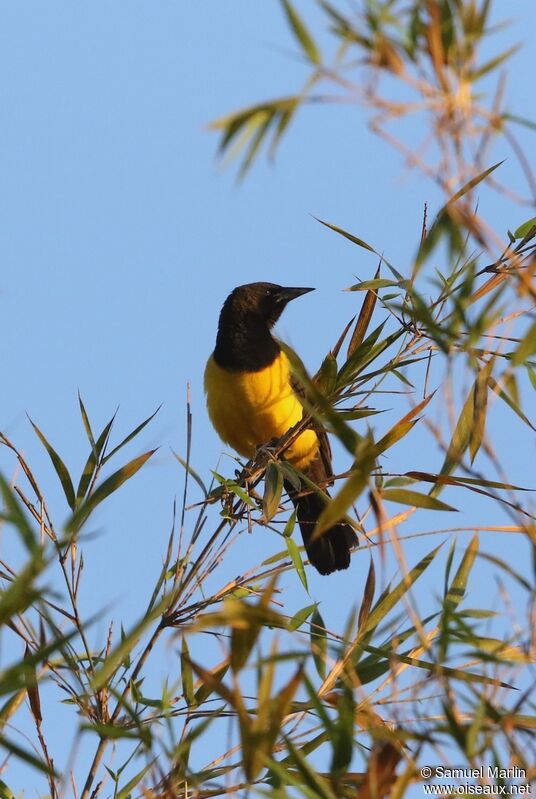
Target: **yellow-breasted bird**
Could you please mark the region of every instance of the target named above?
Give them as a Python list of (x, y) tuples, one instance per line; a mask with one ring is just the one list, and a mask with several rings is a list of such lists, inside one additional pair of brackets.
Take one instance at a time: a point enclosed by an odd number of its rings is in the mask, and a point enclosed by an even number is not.
[[(287, 288), (267, 282), (258, 282), (236, 287), (227, 298), (220, 315), (215, 349), (208, 361), (205, 372), (205, 386), (209, 416), (220, 437), (244, 457), (253, 458), (258, 447), (282, 436), (303, 418), (303, 407), (291, 381), (291, 369), (289, 360), (271, 331), (289, 301), (314, 289), (308, 288)], [(348, 568), (350, 561), (350, 550), (358, 541), (350, 524), (342, 522), (336, 524), (311, 542), (314, 527), (325, 504), (320, 496), (313, 492), (302, 493), (285, 480), (285, 488), (296, 509), (296, 514), (309, 560), (322, 575)], [(331, 454), (326, 432), (307, 428), (292, 441), (283, 457), (323, 489), (332, 481)]]

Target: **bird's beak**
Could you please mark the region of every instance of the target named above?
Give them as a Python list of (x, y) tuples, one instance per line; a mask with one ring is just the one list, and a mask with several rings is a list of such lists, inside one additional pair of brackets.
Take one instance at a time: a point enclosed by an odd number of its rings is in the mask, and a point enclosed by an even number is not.
[(283, 287), (278, 293), (278, 299), (283, 302), (286, 303), (300, 296), (315, 290), (314, 288), (287, 287)]

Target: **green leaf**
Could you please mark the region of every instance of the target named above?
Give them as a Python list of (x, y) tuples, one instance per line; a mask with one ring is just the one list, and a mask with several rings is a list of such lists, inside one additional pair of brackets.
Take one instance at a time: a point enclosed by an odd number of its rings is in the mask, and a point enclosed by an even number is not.
[(512, 397), (507, 394), (499, 385), (492, 376), (490, 377), (489, 382), (490, 387), (516, 414), (530, 429), (536, 432), (536, 428), (522, 411), (519, 406)]
[(116, 799), (131, 799), (132, 795), (132, 791), (141, 781), (153, 766), (157, 759), (155, 758), (130, 779), (128, 783), (116, 794)]
[(474, 419), (470, 435), (469, 448), (472, 464), (480, 447), (484, 436), (486, 419), (488, 391), (489, 378), (493, 367), (494, 359), (492, 359), (480, 369), (475, 382), (473, 392), (473, 415)]
[(60, 457), (50, 444), (34, 422), (28, 417), (31, 424), (34, 430), (47, 451), (62, 486), (66, 499), (72, 511), (75, 507), (75, 494), (73, 484), (67, 468)]
[(324, 221), (321, 219), (313, 216), (314, 219), (323, 225), (335, 232), (344, 237), (353, 243), (373, 253), (378, 254), (374, 248), (368, 244), (363, 240), (349, 233), (341, 228)]
[(41, 550), (37, 538), (20, 503), (16, 497), (11, 487), (1, 473), (0, 475), (0, 491), (5, 508), (4, 512), (0, 514), (0, 518), (10, 522), (17, 529), (26, 548), (30, 553), (36, 556), (40, 556)]
[(330, 352), (324, 359), (319, 370), (313, 379), (318, 391), (327, 397), (334, 391), (337, 383), (337, 364), (336, 357)]
[(17, 799), (13, 793), (10, 789), (6, 784), (6, 783), (0, 780), (0, 799)]
[(418, 420), (415, 417), (425, 408), (432, 398), (435, 392), (433, 392), (426, 397), (397, 422), (376, 444), (376, 455), (379, 455), (389, 449), (406, 435), (411, 430)]
[(78, 529), (87, 519), (97, 506), (140, 470), (147, 461), (157, 450), (153, 449), (134, 459), (118, 470), (97, 487), (84, 504), (80, 506), (72, 516), (67, 526), (68, 532), (72, 532)]
[(472, 178), (463, 185), (448, 201), (447, 205), (450, 205), (454, 203), (474, 188), (485, 179), (500, 166), (504, 163), (504, 159), (503, 159), (487, 169)]
[(102, 454), (105, 450), (117, 413), (117, 410), (104, 428), (95, 443), (92, 443), (92, 447), (81, 476), (77, 490), (77, 504), (85, 497), (94, 477), (97, 465)]
[[(377, 293), (369, 289), (364, 299), (347, 351), (347, 359), (350, 359), (355, 351), (363, 342), (371, 320), (373, 315), (377, 300)], [(377, 269), (375, 275), (375, 279), (379, 279), (380, 275), (381, 261)]]
[(244, 667), (255, 644), (260, 634), (266, 619), (266, 613), (270, 608), (270, 604), (275, 586), (275, 577), (268, 583), (257, 604), (252, 606), (242, 600), (232, 599), (226, 599), (226, 607), (236, 609), (239, 615), (243, 617), (242, 623), (233, 625), (231, 635), (231, 651), (230, 658), (232, 671), (236, 674)]
[(187, 641), (185, 636), (182, 637), (181, 652), (181, 674), (183, 694), (187, 707), (192, 707), (194, 704), (193, 674), (191, 664), (191, 660)]
[(531, 130), (536, 130), (536, 122), (529, 119), (512, 114), (508, 113), (505, 113), (500, 116), (505, 121), (510, 121), (520, 125), (528, 128)]
[[(448, 475), (460, 462), (469, 445), (473, 428), (474, 418), (474, 385), (470, 391), (467, 397), (459, 417), (448, 448), (440, 473), (440, 475)], [(431, 496), (436, 496), (442, 489), (442, 485), (438, 482), (433, 488), (431, 492)]]
[(317, 46), (302, 19), (292, 5), (289, 0), (281, 0), (288, 22), (294, 33), (304, 52), (311, 62), (317, 65), (321, 65), (322, 59)]
[(512, 365), (517, 366), (523, 364), (529, 358), (536, 353), (536, 322), (534, 322), (512, 355)]
[[(110, 723), (83, 723), (80, 730), (95, 732), (101, 739), (112, 740), (127, 740), (138, 741), (141, 733), (137, 730), (129, 730), (123, 726)], [(145, 727), (145, 734), (147, 739), (150, 740), (150, 731)]]
[(455, 203), (484, 180), (504, 162), (502, 160), (491, 167), (485, 170), (465, 183), (447, 202), (439, 211), (427, 235), (421, 242), (415, 261), (415, 266), (417, 270), (431, 253), (438, 243), (441, 237), (446, 234), (450, 235), (452, 244), (453, 237), (459, 236), (459, 226), (456, 222), (456, 212), (454, 208)]
[(289, 630), (294, 631), (298, 629), (306, 621), (316, 608), (318, 606), (314, 604), (305, 607), (296, 612), (289, 622)]
[(341, 368), (338, 377), (338, 385), (343, 387), (347, 385), (351, 378), (362, 369), (370, 362), (372, 353), (375, 345), (382, 332), (386, 322), (384, 321), (370, 333), (368, 337), (356, 345), (348, 355), (347, 360)]
[(390, 611), (394, 607), (399, 603), (401, 599), (428, 567), (435, 557), (442, 545), (438, 546), (418, 562), (416, 566), (402, 579), (394, 589), (382, 596), (377, 604), (369, 615), (366, 623), (362, 632), (363, 635), (374, 630)]
[[(196, 691), (194, 697), (194, 706), (200, 706), (205, 703), (207, 699), (211, 696), (214, 691), (214, 683), (203, 681), (199, 688)], [(211, 672), (216, 684), (220, 684), (223, 678), (227, 672), (230, 664), (227, 662)]]
[(47, 763), (34, 755), (33, 752), (24, 749), (14, 742), (2, 735), (1, 740), (1, 746), (24, 763), (33, 767), (47, 774), (56, 773), (51, 770)]
[(284, 735), (284, 739), (289, 752), (290, 758), (298, 770), (302, 777), (303, 782), (309, 790), (305, 795), (315, 799), (336, 799), (336, 795), (330, 790), (328, 782), (323, 779), (312, 767), (299, 748), (294, 746), (288, 736)]
[(283, 485), (283, 475), (277, 464), (273, 461), (268, 464), (265, 476), (265, 482), (264, 493), (262, 503), (264, 519), (269, 522), (277, 512), (280, 504)]
[(384, 500), (390, 501), (406, 505), (440, 511), (456, 511), (457, 509), (429, 495), (424, 495), (412, 490), (404, 489), (395, 488), (391, 489), (385, 489), (381, 491), (381, 495)]
[(439, 663), (434, 663), (417, 658), (392, 652), (386, 653), (381, 649), (367, 644), (364, 648), (374, 654), (378, 654), (388, 658), (395, 662), (399, 662), (428, 671), (438, 678), (444, 677), (448, 677), (472, 684), (476, 684), (493, 685), (515, 690), (514, 686), (499, 680), (483, 675), (470, 672), (466, 670), (447, 667)]
[(198, 472), (194, 470), (192, 466), (184, 460), (181, 456), (174, 452), (172, 453), (177, 460), (200, 487), (203, 493), (205, 498), (207, 498), (209, 492), (204, 483)]
[(375, 571), (374, 562), (371, 556), (369, 569), (359, 612), (358, 621), (358, 633), (362, 630), (366, 623), (371, 609), (375, 591)]
[(159, 411), (162, 406), (160, 404), (155, 411), (141, 423), (104, 457), (102, 463), (105, 464), (110, 459), (122, 448), (131, 441), (149, 424)]
[(326, 670), (327, 636), (324, 621), (317, 606), (312, 615), (310, 623), (310, 636), (311, 648), (314, 662), (318, 673), (321, 678), (325, 680)]
[(301, 557), (299, 549), (294, 540), (287, 536), (285, 539), (290, 557), (302, 584), (307, 592), (308, 590), (307, 578)]
[(525, 237), (533, 228), (536, 228), (536, 217), (533, 217), (528, 220), (522, 224), (515, 230), (513, 235), (515, 239), (521, 239)]
[(396, 282), (389, 279), (378, 278), (376, 279), (366, 280), (352, 286), (346, 290), (351, 291), (361, 291), (376, 290), (382, 288), (393, 286), (399, 286), (400, 284)]
[(479, 540), (478, 535), (474, 535), (467, 548), (461, 561), (455, 576), (450, 584), (447, 595), (445, 599), (445, 605), (451, 613), (456, 609), (464, 597), (468, 578), (478, 552), (479, 544)]
[(326, 505), (319, 517), (312, 537), (313, 541), (343, 518), (351, 506), (358, 498), (366, 486), (371, 472), (375, 462), (376, 450), (374, 443), (371, 438), (367, 437), (360, 442), (355, 452), (356, 464), (350, 475), (334, 497)]
[(338, 717), (332, 731), (331, 738), (333, 752), (330, 770), (331, 775), (336, 779), (343, 776), (348, 770), (353, 755), (355, 707), (355, 703), (351, 689), (344, 685), (337, 702)]
[(80, 391), (78, 391), (78, 396), (81, 415), (84, 426), (89, 442), (93, 449), (95, 449), (95, 441), (92, 430), (88, 415), (81, 397)]
[(469, 73), (468, 78), (469, 82), (474, 82), (495, 69), (511, 57), (519, 49), (520, 45), (518, 44), (513, 46), (499, 55), (493, 58), (477, 69)]

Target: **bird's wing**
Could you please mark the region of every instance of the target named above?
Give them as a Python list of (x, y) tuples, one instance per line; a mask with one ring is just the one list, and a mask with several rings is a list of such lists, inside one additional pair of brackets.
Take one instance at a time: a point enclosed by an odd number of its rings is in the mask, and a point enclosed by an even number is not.
[[(317, 435), (319, 443), (319, 456), (311, 466), (310, 475), (313, 480), (318, 483), (322, 483), (322, 489), (333, 483), (331, 479), (333, 475), (332, 464), (332, 452), (327, 433), (317, 421), (311, 420), (310, 427), (314, 429)], [(294, 392), (302, 404), (305, 397), (305, 391), (302, 384), (291, 373), (290, 380), (291, 386)]]

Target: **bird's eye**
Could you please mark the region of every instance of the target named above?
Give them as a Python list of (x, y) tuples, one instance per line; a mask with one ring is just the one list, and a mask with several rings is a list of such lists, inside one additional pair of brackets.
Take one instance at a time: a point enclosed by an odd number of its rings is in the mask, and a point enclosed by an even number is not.
[(272, 290), (269, 288), (268, 287), (265, 291), (265, 294), (269, 296), (270, 295), (272, 294)]

